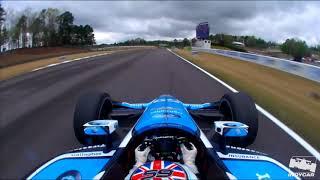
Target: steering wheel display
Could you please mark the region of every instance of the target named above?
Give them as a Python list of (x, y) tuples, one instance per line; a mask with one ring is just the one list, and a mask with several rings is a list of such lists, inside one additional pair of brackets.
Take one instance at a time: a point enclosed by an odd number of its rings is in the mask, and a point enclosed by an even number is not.
[(146, 138), (143, 142), (141, 146), (140, 145), (141, 150), (149, 146), (151, 150), (150, 153), (155, 159), (161, 160), (176, 161), (180, 161), (181, 157), (181, 155), (180, 144), (184, 144), (188, 149), (189, 143), (189, 142), (185, 137), (169, 136), (152, 136), (154, 137)]

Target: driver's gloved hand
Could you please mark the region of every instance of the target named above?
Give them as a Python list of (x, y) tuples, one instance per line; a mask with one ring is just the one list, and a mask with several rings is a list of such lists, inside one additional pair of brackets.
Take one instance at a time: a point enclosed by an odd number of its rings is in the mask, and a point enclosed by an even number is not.
[(184, 144), (181, 144), (180, 146), (183, 158), (184, 163), (194, 174), (198, 174), (199, 172), (195, 164), (196, 154), (197, 156), (197, 150), (195, 146), (191, 143), (189, 144), (191, 144), (191, 148), (188, 149)]
[(138, 146), (135, 150), (135, 156), (136, 162), (135, 166), (139, 167), (140, 166), (146, 163), (148, 155), (150, 151), (150, 147), (149, 146), (144, 149), (141, 149), (140, 146), (142, 145)]
[(136, 163), (133, 167), (129, 172), (129, 173), (125, 178), (125, 180), (129, 180), (132, 174), (137, 168), (146, 163), (148, 155), (150, 151), (150, 147), (147, 147), (143, 149), (141, 146), (143, 145), (138, 146), (135, 150), (135, 157)]

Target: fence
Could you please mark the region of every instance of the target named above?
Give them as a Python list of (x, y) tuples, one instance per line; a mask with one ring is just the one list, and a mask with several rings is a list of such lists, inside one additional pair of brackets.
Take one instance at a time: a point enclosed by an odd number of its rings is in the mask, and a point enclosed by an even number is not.
[(320, 67), (308, 64), (296, 62), (288, 60), (272, 57), (254, 54), (252, 53), (246, 53), (234, 51), (227, 50), (213, 49), (205, 49), (196, 47), (192, 47), (192, 50), (195, 51), (204, 52), (221, 55), (238, 59), (252, 62), (270, 67), (287, 72), (293, 74), (312, 80), (320, 83)]

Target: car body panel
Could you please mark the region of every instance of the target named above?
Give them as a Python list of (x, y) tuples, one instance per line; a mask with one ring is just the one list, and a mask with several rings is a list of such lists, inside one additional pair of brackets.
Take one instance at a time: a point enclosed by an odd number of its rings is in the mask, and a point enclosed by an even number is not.
[(286, 167), (277, 161), (271, 158), (264, 155), (245, 153), (233, 153), (223, 154), (218, 152), (219, 157), (221, 158), (224, 164), (228, 169), (231, 173), (233, 175), (239, 179), (292, 179), (296, 179), (295, 175)]
[(133, 133), (138, 135), (146, 131), (149, 131), (154, 129), (163, 128), (171, 128), (183, 130), (195, 135), (199, 135), (199, 129), (197, 125), (188, 112), (185, 108), (182, 102), (169, 95), (163, 95), (151, 102), (137, 122), (133, 130)]
[(94, 151), (91, 147), (83, 149), (86, 151), (78, 152), (72, 152), (60, 155), (44, 164), (38, 169), (30, 175), (27, 179), (59, 179), (58, 177), (62, 175), (69, 176), (67, 175), (74, 176), (81, 176), (82, 179), (93, 179), (101, 172), (112, 157), (116, 150), (109, 151), (111, 152), (106, 153), (102, 151)]
[[(222, 149), (205, 135), (188, 111), (212, 107), (217, 103), (191, 104), (186, 104), (169, 95), (163, 95), (148, 103), (144, 103), (132, 104), (124, 102), (118, 102), (117, 105), (123, 107), (135, 110), (145, 110), (142, 114), (116, 147), (107, 150), (106, 145), (101, 145), (85, 147), (63, 154), (49, 161), (37, 169), (26, 178), (29, 179), (56, 179), (62, 175), (69, 175), (76, 178), (76, 173), (85, 179), (99, 179), (111, 171), (111, 166), (114, 166), (115, 162), (120, 161), (120, 157), (123, 152), (130, 147), (130, 142), (140, 135), (148, 131), (152, 131), (163, 128), (167, 128), (186, 132), (194, 137), (202, 143), (207, 152), (208, 158), (214, 159), (220, 168), (222, 168), (226, 176), (231, 179), (235, 178), (242, 179), (261, 179), (265, 178), (278, 179), (299, 179), (291, 170), (275, 160), (262, 153), (253, 150), (236, 147), (228, 146)], [(119, 120), (120, 126), (122, 122)], [(208, 127), (213, 129), (215, 127)]]

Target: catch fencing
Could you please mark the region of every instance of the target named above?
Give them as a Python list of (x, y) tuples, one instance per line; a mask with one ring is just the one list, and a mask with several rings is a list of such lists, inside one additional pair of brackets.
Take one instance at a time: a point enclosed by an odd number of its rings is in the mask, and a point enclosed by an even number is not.
[(308, 64), (297, 62), (292, 61), (278, 58), (260, 55), (255, 54), (251, 53), (247, 53), (234, 51), (217, 49), (207, 49), (195, 47), (191, 47), (193, 51), (203, 52), (221, 55), (238, 59), (255, 63), (259, 64), (280, 70), (293, 74), (312, 80), (320, 83), (320, 67)]

